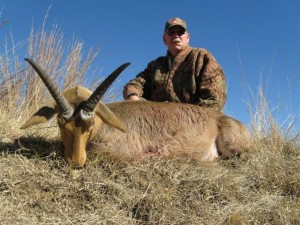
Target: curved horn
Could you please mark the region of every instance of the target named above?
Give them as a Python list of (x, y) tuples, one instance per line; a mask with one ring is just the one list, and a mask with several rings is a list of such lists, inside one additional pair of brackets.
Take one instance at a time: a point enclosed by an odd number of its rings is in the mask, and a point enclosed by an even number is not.
[(107, 90), (118, 76), (126, 67), (130, 65), (130, 63), (125, 63), (119, 67), (104, 80), (93, 93), (86, 102), (82, 109), (87, 112), (92, 112), (95, 108), (98, 103)]
[(72, 107), (64, 96), (62, 92), (60, 91), (58, 87), (50, 77), (34, 60), (27, 58), (23, 59), (28, 62), (34, 69), (38, 74), (48, 89), (50, 93), (54, 99), (58, 106), (60, 112), (58, 113), (61, 115), (65, 118), (68, 119), (72, 116), (73, 112), (73, 111)]

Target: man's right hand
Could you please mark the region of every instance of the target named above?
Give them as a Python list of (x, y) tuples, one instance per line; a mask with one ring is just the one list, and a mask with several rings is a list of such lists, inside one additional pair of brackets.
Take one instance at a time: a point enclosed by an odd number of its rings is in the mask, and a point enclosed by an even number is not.
[(127, 100), (140, 100), (138, 96), (134, 95), (132, 97), (131, 95), (128, 99), (127, 97)]
[(139, 98), (137, 94), (135, 93), (132, 93), (128, 94), (126, 101), (127, 100), (139, 100)]

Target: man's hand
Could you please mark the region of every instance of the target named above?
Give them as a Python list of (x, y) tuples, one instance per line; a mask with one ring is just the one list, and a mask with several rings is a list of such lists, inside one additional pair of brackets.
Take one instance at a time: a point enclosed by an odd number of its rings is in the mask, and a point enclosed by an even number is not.
[(130, 97), (126, 99), (128, 100), (139, 100), (139, 97), (135, 95), (134, 96), (130, 96)]
[(129, 95), (128, 93), (127, 100), (139, 100), (139, 98), (137, 94), (135, 93), (130, 93)]

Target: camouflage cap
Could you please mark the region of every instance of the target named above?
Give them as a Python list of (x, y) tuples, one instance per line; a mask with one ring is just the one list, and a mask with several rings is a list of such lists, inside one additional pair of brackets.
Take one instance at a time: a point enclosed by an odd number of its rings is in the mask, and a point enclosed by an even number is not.
[(166, 32), (169, 29), (174, 26), (180, 26), (186, 30), (187, 30), (187, 25), (185, 21), (177, 17), (175, 17), (171, 19), (166, 22), (164, 31)]

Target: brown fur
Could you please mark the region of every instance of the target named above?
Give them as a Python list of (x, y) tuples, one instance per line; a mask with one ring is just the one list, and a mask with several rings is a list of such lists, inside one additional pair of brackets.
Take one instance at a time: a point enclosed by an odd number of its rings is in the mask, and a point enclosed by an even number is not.
[(245, 126), (244, 124), (237, 120), (227, 116), (220, 116), (219, 119), (219, 137), (223, 145), (220, 149), (218, 148), (220, 155), (224, 158), (228, 158), (232, 156), (239, 155), (240, 155), (242, 151), (246, 151), (249, 150), (252, 144), (252, 139), (249, 131)]
[(129, 132), (123, 133), (107, 125), (102, 125), (98, 133), (100, 142), (103, 143), (112, 150), (119, 150), (128, 154), (135, 155), (141, 157), (152, 155), (170, 156), (178, 155), (182, 155), (199, 160), (207, 158), (207, 150), (209, 149), (218, 133), (217, 114), (214, 113), (207, 109), (191, 105), (178, 103), (165, 103), (138, 101), (122, 101), (124, 102), (113, 103), (107, 105), (117, 117), (125, 123)]

